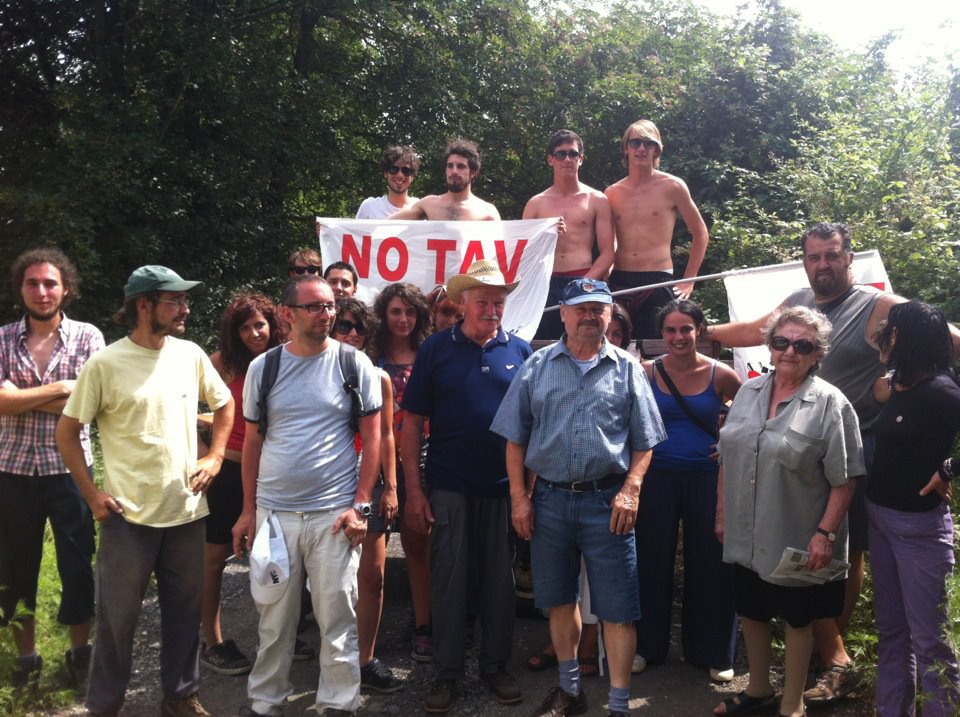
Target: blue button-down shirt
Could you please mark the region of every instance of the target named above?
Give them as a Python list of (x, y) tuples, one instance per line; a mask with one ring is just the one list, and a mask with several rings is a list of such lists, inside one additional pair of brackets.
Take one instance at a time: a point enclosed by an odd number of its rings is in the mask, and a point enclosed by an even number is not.
[(641, 365), (627, 353), (605, 341), (600, 350), (598, 363), (583, 373), (562, 341), (538, 351), (526, 362), (506, 394), (490, 429), (512, 442), (527, 447), (525, 464), (543, 479), (562, 483), (597, 480), (611, 473), (625, 473), (630, 465), (631, 453), (650, 449), (667, 437), (650, 387)]

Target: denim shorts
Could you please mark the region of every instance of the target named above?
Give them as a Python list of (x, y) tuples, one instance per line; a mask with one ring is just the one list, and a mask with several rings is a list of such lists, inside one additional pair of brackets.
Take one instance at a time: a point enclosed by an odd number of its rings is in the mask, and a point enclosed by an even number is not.
[(611, 502), (621, 488), (620, 484), (600, 491), (577, 493), (553, 487), (546, 480), (538, 479), (533, 493), (534, 527), (531, 542), (531, 557), (535, 604), (539, 609), (576, 603), (579, 598), (579, 579), (581, 554), (586, 564), (588, 579), (591, 585), (591, 611), (602, 621), (621, 624), (633, 622), (640, 617), (635, 537), (632, 531), (625, 535), (615, 535), (610, 530)]

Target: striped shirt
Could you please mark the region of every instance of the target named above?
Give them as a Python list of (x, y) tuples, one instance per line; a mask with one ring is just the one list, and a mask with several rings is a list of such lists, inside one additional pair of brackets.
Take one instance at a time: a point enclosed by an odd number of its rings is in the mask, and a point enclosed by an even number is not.
[[(9, 381), (19, 389), (33, 388), (63, 380), (76, 379), (82, 367), (90, 356), (104, 347), (104, 338), (97, 328), (89, 324), (73, 321), (63, 316), (58, 330), (59, 338), (51, 354), (45, 375), (40, 376), (36, 364), (27, 347), (27, 322), (25, 317), (18, 322), (0, 327), (0, 383)], [(55, 444), (55, 428), (60, 415), (33, 410), (19, 414), (0, 416), (0, 471), (18, 475), (45, 475), (64, 474), (68, 471)], [(81, 439), (87, 464), (93, 465), (88, 428), (84, 426)]]

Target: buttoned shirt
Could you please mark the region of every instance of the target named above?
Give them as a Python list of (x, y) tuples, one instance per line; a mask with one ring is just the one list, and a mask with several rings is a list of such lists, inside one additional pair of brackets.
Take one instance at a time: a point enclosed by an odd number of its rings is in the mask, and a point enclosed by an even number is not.
[(641, 365), (627, 353), (604, 340), (596, 364), (583, 373), (563, 340), (536, 352), (524, 365), (501, 404), (490, 430), (519, 445), (526, 446), (525, 464), (544, 480), (561, 483), (597, 480), (611, 473), (626, 473), (631, 463), (631, 453), (649, 450), (667, 437), (650, 387)]
[[(58, 329), (58, 339), (51, 353), (46, 372), (42, 377), (27, 347), (28, 326), (26, 316), (17, 322), (0, 327), (0, 382), (9, 381), (19, 389), (33, 388), (63, 380), (74, 380), (90, 356), (104, 347), (104, 340), (100, 330), (89, 324), (70, 320), (64, 314)], [(55, 428), (60, 415), (33, 410), (15, 415), (0, 416), (0, 470), (17, 475), (46, 475), (63, 474), (68, 472), (55, 443)], [(87, 465), (93, 462), (88, 430), (85, 426), (80, 435)]]
[[(747, 381), (739, 391), (721, 431), (719, 445), (724, 471), (724, 561), (739, 564), (754, 571), (765, 581), (786, 586), (803, 586), (807, 584), (793, 579), (774, 579), (770, 577), (787, 546), (805, 551), (825, 511), (831, 489), (865, 473), (862, 445), (856, 413), (839, 389), (815, 376), (809, 376), (793, 395), (779, 405), (775, 417), (768, 418), (774, 376), (772, 372)], [(833, 550), (833, 559), (847, 560), (847, 522), (844, 516)]]

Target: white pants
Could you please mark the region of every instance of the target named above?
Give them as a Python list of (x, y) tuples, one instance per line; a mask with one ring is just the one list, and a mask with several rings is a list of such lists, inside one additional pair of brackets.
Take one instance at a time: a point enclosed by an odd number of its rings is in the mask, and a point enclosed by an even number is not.
[[(321, 637), (319, 662), (320, 670), (316, 700), (318, 711), (328, 707), (355, 712), (359, 707), (360, 673), (355, 605), (357, 601), (357, 573), (361, 549), (352, 547), (342, 531), (333, 536), (332, 526), (345, 507), (330, 511), (300, 513), (274, 511), (280, 522), (289, 558), (290, 574), (284, 594), (273, 604), (257, 604), (259, 615), (259, 643), (255, 664), (248, 678), (248, 694), (255, 712), (267, 715), (280, 715), (284, 703), (294, 690), (289, 678), (299, 615), (304, 572), (309, 577), (313, 608)], [(257, 508), (257, 529), (268, 516), (269, 511)]]

